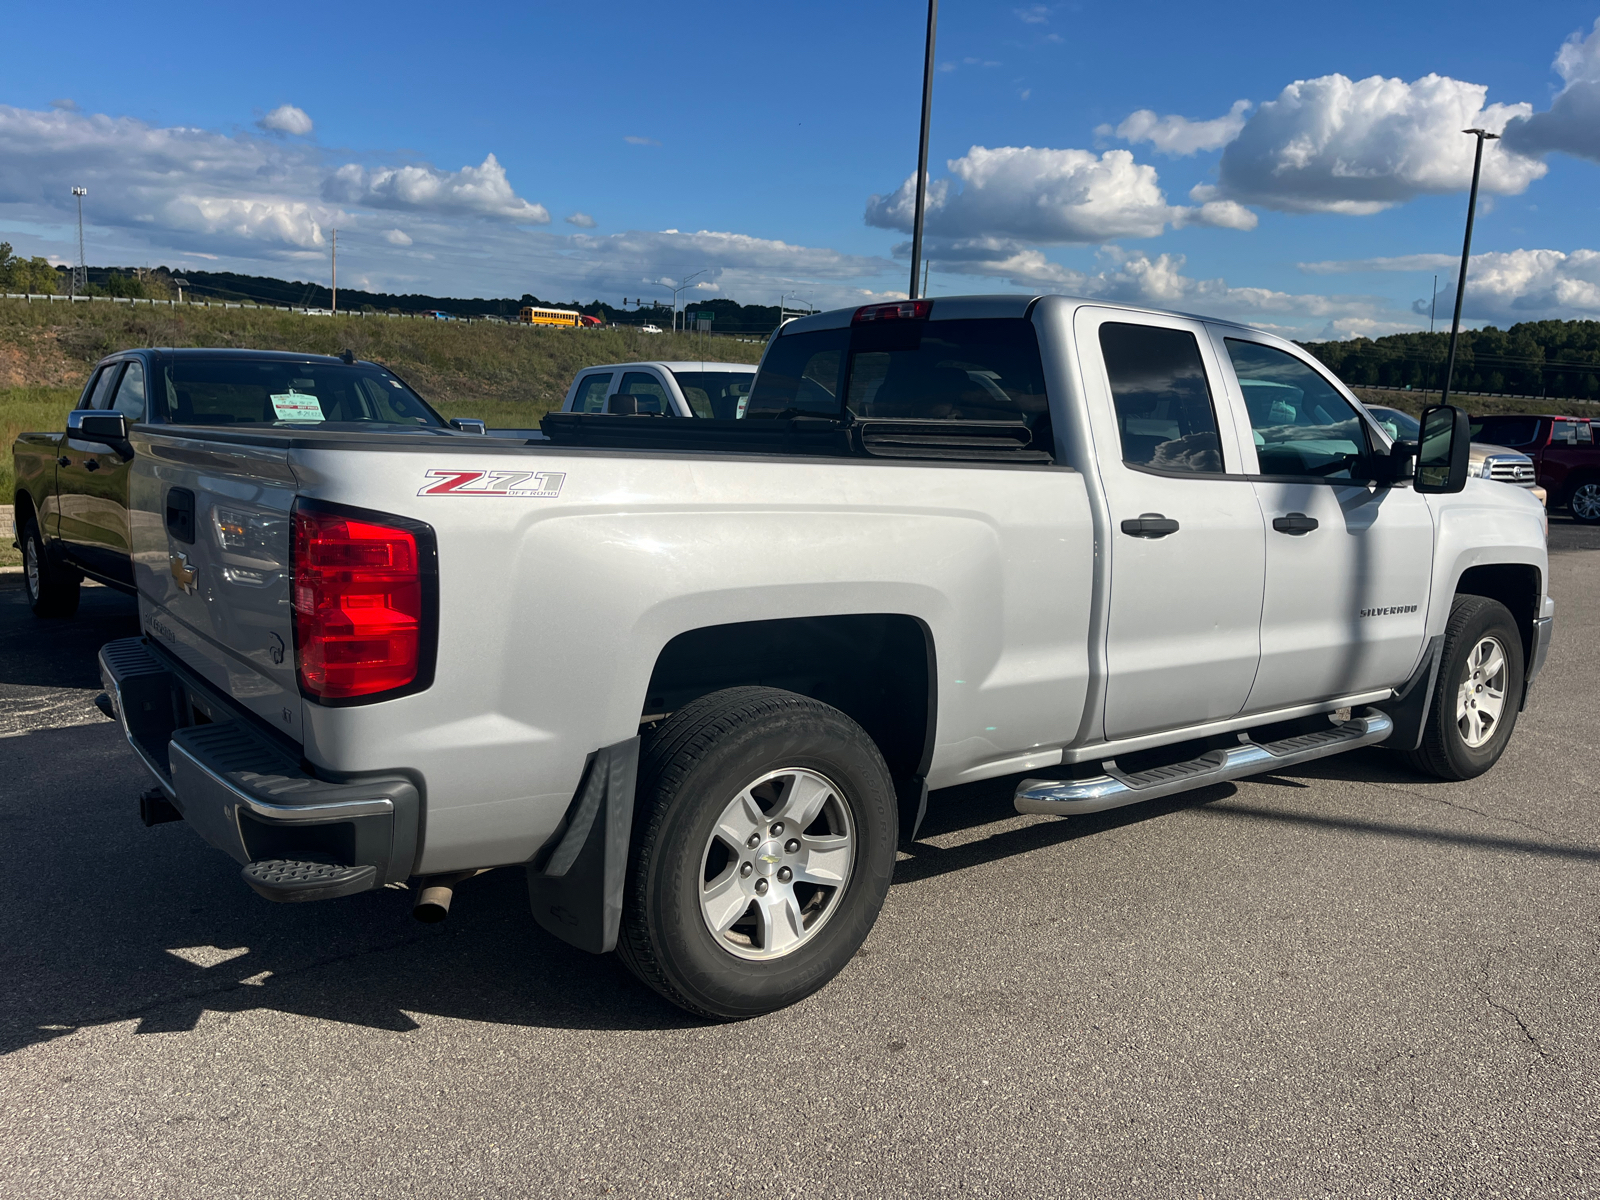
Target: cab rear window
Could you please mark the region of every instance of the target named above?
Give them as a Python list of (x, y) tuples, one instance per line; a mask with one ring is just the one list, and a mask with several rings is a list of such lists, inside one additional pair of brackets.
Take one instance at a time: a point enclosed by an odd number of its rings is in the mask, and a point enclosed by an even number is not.
[(1027, 424), (1036, 447), (1051, 450), (1047, 394), (1034, 326), (1026, 319), (981, 319), (973, 320), (906, 320), (856, 324), (849, 329), (825, 330), (780, 336), (766, 354), (747, 405), (746, 419), (822, 416), (840, 419), (995, 422)]

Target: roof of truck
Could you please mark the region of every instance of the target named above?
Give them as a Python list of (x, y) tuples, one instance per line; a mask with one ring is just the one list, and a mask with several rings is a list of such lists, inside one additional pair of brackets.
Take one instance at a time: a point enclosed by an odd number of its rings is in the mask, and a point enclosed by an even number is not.
[[(1063, 295), (1058, 293), (1010, 293), (925, 297), (933, 303), (932, 319), (970, 319), (1020, 317), (1027, 315), (1035, 303), (1042, 300), (1060, 300), (1075, 305), (1090, 305), (1100, 308), (1176, 317), (1244, 329), (1269, 337), (1282, 337), (1230, 319), (1092, 297)], [(854, 306), (824, 311), (786, 322), (779, 331), (784, 335), (821, 329), (838, 328), (848, 325), (859, 308), (876, 305)]]
[(600, 370), (612, 370), (635, 367), (665, 368), (674, 371), (698, 371), (715, 370), (756, 372), (757, 364), (724, 362), (705, 360), (675, 361), (648, 360), (605, 364), (595, 364), (584, 368), (579, 373)]
[(131, 347), (103, 356), (107, 358), (137, 351), (153, 352), (180, 357), (213, 357), (278, 360), (301, 362), (319, 361), (331, 364), (342, 364), (343, 360), (339, 356), (298, 352), (224, 347)]

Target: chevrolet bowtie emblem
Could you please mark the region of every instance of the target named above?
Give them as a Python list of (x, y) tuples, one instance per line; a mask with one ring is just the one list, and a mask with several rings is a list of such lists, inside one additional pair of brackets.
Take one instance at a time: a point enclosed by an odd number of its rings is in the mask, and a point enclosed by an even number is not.
[(169, 554), (170, 564), (170, 573), (182, 591), (192, 594), (195, 590), (198, 574), (198, 570), (190, 565), (186, 555), (181, 552)]

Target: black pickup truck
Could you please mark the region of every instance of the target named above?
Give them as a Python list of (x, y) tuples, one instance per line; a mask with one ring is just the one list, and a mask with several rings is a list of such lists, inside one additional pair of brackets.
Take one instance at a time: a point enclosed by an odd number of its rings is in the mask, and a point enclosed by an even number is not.
[(70, 616), (77, 610), (79, 587), (85, 576), (129, 593), (134, 591), (129, 532), (130, 430), (134, 425), (277, 425), (287, 428), (379, 428), (449, 436), (482, 431), (481, 422), (446, 421), (397, 376), (379, 364), (356, 361), (348, 351), (339, 357), (256, 350), (143, 348), (118, 352), (97, 363), (63, 432), (23, 432), (14, 444), (16, 537), (24, 558), (26, 591), (33, 611), (40, 616)]

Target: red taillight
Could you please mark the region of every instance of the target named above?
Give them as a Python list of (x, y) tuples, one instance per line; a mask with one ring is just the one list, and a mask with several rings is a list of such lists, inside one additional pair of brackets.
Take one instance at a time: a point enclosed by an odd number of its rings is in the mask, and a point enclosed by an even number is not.
[(409, 529), (301, 506), (294, 513), (293, 603), (298, 671), (304, 692), (331, 700), (368, 696), (400, 689), (417, 681), (423, 659), (424, 583), (417, 536)]
[(865, 306), (857, 310), (853, 318), (853, 322), (860, 322), (897, 319), (927, 319), (931, 312), (932, 300), (917, 300)]

